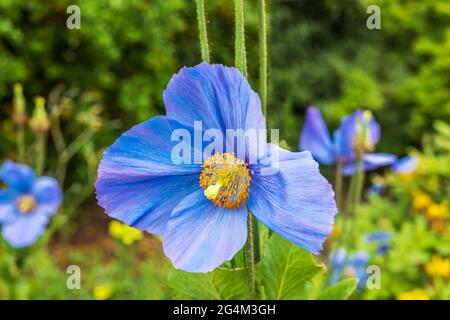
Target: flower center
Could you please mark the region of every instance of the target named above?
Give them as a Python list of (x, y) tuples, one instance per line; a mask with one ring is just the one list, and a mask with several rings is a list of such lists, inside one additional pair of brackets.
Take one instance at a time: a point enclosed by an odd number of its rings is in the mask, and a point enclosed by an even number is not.
[(36, 208), (36, 202), (34, 197), (30, 195), (25, 195), (18, 198), (17, 203), (18, 210), (22, 213), (25, 214), (29, 213), (35, 210)]
[(357, 276), (357, 272), (356, 271), (353, 267), (349, 266), (348, 266), (344, 268), (343, 273), (345, 277), (355, 277)]
[(373, 116), (371, 112), (366, 110), (363, 114), (361, 118), (357, 118), (355, 128), (356, 129), (355, 136), (353, 143), (355, 148), (357, 152), (362, 152), (373, 151), (374, 147), (371, 134), (369, 131), (368, 123), (372, 120)]
[(204, 190), (204, 195), (216, 205), (221, 207), (230, 208), (237, 208), (249, 198), (249, 189), (251, 178), (249, 174), (248, 166), (244, 161), (237, 158), (232, 154), (228, 153), (217, 153), (212, 156), (203, 162), (203, 169), (200, 178), (200, 185)]

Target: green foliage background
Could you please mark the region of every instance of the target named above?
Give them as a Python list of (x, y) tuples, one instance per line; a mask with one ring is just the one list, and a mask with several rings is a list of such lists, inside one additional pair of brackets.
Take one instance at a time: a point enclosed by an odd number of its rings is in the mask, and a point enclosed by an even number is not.
[[(407, 144), (417, 144), (422, 133), (430, 128), (433, 119), (450, 120), (450, 4), (447, 0), (419, 1), (382, 0), (333, 2), (325, 0), (305, 1), (270, 1), (270, 64), (269, 119), (270, 125), (281, 129), (281, 137), (296, 147), (305, 107), (315, 105), (322, 109), (328, 122), (337, 125), (339, 118), (357, 108), (364, 107), (373, 110), (383, 128), (383, 138), (380, 147), (383, 151), (401, 153)], [(49, 1), (3, 0), (0, 5), (0, 100), (10, 102), (12, 83), (23, 82), (27, 96), (46, 95), (57, 84), (101, 93), (108, 117), (122, 119), (127, 127), (163, 112), (162, 92), (171, 76), (184, 65), (192, 65), (200, 62), (194, 4), (190, 1), (176, 0), (111, 0), (53, 0)], [(209, 37), (211, 44), (213, 62), (233, 65), (233, 2), (229, 0), (206, 1)], [(257, 50), (257, 2), (251, 0), (246, 2), (247, 43), (250, 80), (256, 90), (258, 65)], [(381, 8), (382, 30), (367, 30), (366, 25), (368, 4), (378, 4)], [(72, 3), (81, 7), (81, 30), (66, 29), (67, 8)], [(105, 146), (118, 135), (109, 133), (104, 142)], [(3, 120), (8, 112), (1, 107), (0, 114)]]

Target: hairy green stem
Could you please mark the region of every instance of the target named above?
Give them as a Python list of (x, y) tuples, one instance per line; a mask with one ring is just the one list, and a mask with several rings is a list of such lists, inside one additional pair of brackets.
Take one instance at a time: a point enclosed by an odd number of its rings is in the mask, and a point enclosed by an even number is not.
[(208, 42), (206, 23), (206, 17), (204, 4), (204, 0), (196, 0), (197, 18), (198, 21), (199, 35), (201, 53), (201, 57), (203, 61), (210, 62), (210, 56)]
[(247, 77), (246, 55), (245, 44), (245, 38), (244, 15), (244, 5), (243, 0), (234, 0), (235, 16), (235, 66)]
[(36, 151), (36, 171), (37, 175), (42, 175), (45, 167), (46, 156), (47, 148), (46, 144), (47, 136), (45, 132), (39, 132), (38, 134), (37, 132)]
[(356, 182), (354, 199), (353, 210), (356, 210), (357, 207), (360, 203), (362, 196), (363, 187), (364, 181), (364, 170), (363, 163), (362, 159), (360, 159), (357, 164)]
[(267, 72), (268, 68), (268, 61), (267, 38), (267, 26), (266, 17), (265, 0), (259, 0), (259, 73), (260, 79), (259, 88), (262, 107), (263, 113), (266, 118), (267, 114), (267, 96), (268, 76)]
[(21, 126), (18, 128), (17, 139), (17, 145), (18, 159), (20, 163), (24, 163), (25, 161), (25, 131), (23, 126)]
[(245, 246), (245, 263), (249, 278), (250, 286), (250, 294), (253, 299), (256, 295), (256, 264), (259, 259), (259, 235), (257, 222), (252, 213), (248, 209), (248, 218), (247, 223), (248, 235), (247, 242)]
[(362, 157), (357, 157), (356, 171), (353, 173), (350, 184), (350, 188), (348, 194), (346, 206), (346, 214), (354, 214), (356, 207), (359, 203), (361, 198), (364, 179), (364, 173), (363, 162)]

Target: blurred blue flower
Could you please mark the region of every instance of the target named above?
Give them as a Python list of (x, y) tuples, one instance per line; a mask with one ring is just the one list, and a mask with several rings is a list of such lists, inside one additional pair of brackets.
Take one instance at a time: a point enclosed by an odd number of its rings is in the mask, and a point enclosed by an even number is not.
[(334, 164), (340, 161), (343, 165), (343, 174), (347, 176), (352, 174), (357, 170), (356, 155), (357, 149), (363, 153), (364, 170), (372, 170), (382, 166), (391, 165), (396, 159), (395, 155), (383, 153), (372, 153), (380, 138), (380, 127), (370, 112), (361, 110), (357, 110), (352, 114), (343, 118), (340, 127), (334, 131), (332, 140), (329, 132), (319, 111), (316, 107), (309, 107), (306, 114), (305, 124), (301, 133), (299, 149), (304, 150), (308, 150), (319, 163), (326, 165)]
[[(99, 166), (96, 186), (97, 200), (109, 215), (129, 225), (162, 236), (164, 251), (176, 268), (192, 272), (208, 272), (230, 259), (244, 246), (247, 238), (247, 206), (255, 217), (278, 234), (313, 253), (318, 253), (331, 231), (337, 210), (331, 185), (320, 174), (318, 166), (309, 152), (289, 152), (264, 141), (262, 153), (245, 143), (244, 136), (236, 135), (237, 144), (249, 147), (245, 154), (238, 158), (239, 153), (227, 148), (225, 153), (214, 151), (210, 157), (199, 151), (200, 146), (185, 141), (201, 159), (198, 163), (187, 162), (175, 163), (171, 157), (172, 151), (180, 142), (171, 135), (178, 129), (202, 137), (209, 130), (218, 130), (225, 135), (227, 130), (265, 130), (265, 123), (258, 95), (253, 91), (244, 76), (235, 68), (202, 63), (194, 67), (185, 67), (172, 77), (163, 95), (167, 116), (158, 116), (136, 126), (121, 136), (104, 154)], [(278, 170), (270, 175), (263, 173), (268, 167), (268, 155), (279, 152)], [(196, 127), (196, 121), (201, 123), (201, 128)]]
[(346, 249), (342, 248), (331, 252), (328, 259), (328, 262), (331, 269), (330, 284), (334, 284), (338, 282), (341, 277), (341, 274), (344, 267), (347, 258), (347, 254)]
[(376, 195), (380, 194), (383, 190), (385, 186), (383, 183), (373, 183), (369, 188), (368, 192), (370, 193), (368, 194), (372, 194)]
[(365, 241), (369, 243), (377, 243), (378, 245), (376, 252), (381, 255), (382, 255), (386, 254), (389, 249), (390, 243), (392, 236), (392, 234), (388, 232), (384, 231), (375, 231), (377, 232), (367, 233), (365, 236)]
[(35, 174), (31, 168), (23, 164), (17, 164), (11, 161), (5, 161), (0, 168), (0, 178), (9, 188), (0, 190), (0, 224), (2, 224), (2, 235), (4, 239), (14, 247), (20, 248), (32, 245), (45, 230), (49, 220), (57, 211), (61, 203), (62, 195), (58, 182), (53, 177), (35, 177)]
[(366, 269), (369, 260), (369, 256), (367, 252), (363, 251), (358, 251), (351, 255), (348, 255), (347, 251), (341, 248), (337, 250), (330, 253), (329, 260), (329, 264), (332, 272), (329, 280), (329, 284), (332, 285), (338, 282), (342, 278), (353, 277), (358, 279), (358, 288), (361, 289), (364, 287), (367, 277)]
[(395, 162), (392, 166), (392, 171), (395, 173), (400, 174), (411, 173), (415, 171), (418, 165), (419, 161), (417, 157), (404, 156)]

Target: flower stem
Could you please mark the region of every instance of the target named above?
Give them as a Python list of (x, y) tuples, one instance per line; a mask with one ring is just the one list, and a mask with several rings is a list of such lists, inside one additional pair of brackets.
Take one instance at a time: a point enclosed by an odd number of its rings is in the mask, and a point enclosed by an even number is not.
[(235, 66), (247, 77), (246, 55), (245, 44), (245, 38), (244, 15), (244, 5), (243, 0), (234, 0), (235, 14)]
[(17, 137), (17, 145), (18, 159), (20, 163), (24, 163), (25, 161), (25, 131), (23, 126), (21, 126), (18, 128)]
[(350, 188), (348, 195), (346, 207), (347, 214), (351, 214), (355, 212), (356, 207), (359, 203), (361, 198), (364, 179), (364, 173), (363, 162), (362, 157), (358, 157), (356, 161), (357, 161), (356, 166), (356, 170), (353, 174), (351, 179)]
[(259, 3), (259, 75), (260, 77), (259, 90), (262, 106), (263, 113), (266, 118), (267, 114), (267, 96), (268, 76), (267, 72), (268, 68), (268, 61), (267, 38), (267, 27), (265, 5), (265, 0), (260, 0)]
[(201, 57), (203, 61), (210, 62), (210, 56), (208, 42), (206, 23), (206, 17), (204, 4), (204, 0), (196, 0), (197, 16), (199, 32), (199, 36), (201, 53)]
[(40, 132), (37, 134), (36, 149), (36, 171), (37, 175), (42, 175), (43, 172), (45, 167), (46, 153), (46, 140), (47, 136), (45, 132)]
[(252, 213), (248, 209), (248, 218), (247, 223), (248, 235), (247, 242), (245, 246), (245, 263), (249, 278), (250, 286), (250, 294), (252, 298), (256, 298), (256, 264), (259, 259), (259, 235), (257, 222)]
[(353, 207), (354, 209), (352, 210), (355, 210), (358, 205), (359, 205), (361, 200), (363, 187), (364, 181), (364, 172), (363, 163), (362, 159), (360, 159), (357, 164), (357, 172), (356, 179), (355, 194)]

